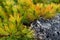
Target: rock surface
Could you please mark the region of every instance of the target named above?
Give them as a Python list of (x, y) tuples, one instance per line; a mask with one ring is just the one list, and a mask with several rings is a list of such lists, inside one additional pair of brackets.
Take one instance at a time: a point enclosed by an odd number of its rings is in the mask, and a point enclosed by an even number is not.
[(45, 20), (42, 18), (40, 18), (40, 19), (36, 21), (31, 24), (32, 29), (35, 30), (35, 36), (36, 40), (60, 40), (60, 14), (58, 14), (58, 15), (53, 18), (54, 19), (49, 20)]

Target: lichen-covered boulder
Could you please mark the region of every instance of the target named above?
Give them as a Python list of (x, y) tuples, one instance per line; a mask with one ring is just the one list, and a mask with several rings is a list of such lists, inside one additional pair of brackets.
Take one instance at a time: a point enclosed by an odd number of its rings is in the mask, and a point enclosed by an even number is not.
[(34, 21), (31, 25), (32, 29), (35, 30), (35, 38), (38, 40), (60, 40), (60, 14), (58, 14), (58, 15), (54, 17), (54, 18), (49, 20), (45, 20), (42, 18), (38, 19), (40, 20)]

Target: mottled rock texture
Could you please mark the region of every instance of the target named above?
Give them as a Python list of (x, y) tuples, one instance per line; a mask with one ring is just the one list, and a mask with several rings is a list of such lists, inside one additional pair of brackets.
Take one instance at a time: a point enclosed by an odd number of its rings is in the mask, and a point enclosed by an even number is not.
[(36, 40), (60, 40), (60, 14), (58, 14), (58, 15), (53, 18), (54, 19), (45, 20), (42, 18), (41, 18), (38, 20), (34, 21), (31, 25), (32, 29), (35, 30), (35, 36)]

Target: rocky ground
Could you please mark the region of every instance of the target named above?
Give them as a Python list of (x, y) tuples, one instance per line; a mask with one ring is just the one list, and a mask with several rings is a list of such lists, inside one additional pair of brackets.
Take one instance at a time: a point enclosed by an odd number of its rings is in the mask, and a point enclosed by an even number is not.
[(60, 14), (58, 14), (58, 15), (54, 17), (54, 18), (49, 20), (45, 20), (42, 18), (41, 18), (38, 20), (37, 20), (31, 24), (32, 29), (35, 30), (35, 36), (36, 40), (60, 40)]

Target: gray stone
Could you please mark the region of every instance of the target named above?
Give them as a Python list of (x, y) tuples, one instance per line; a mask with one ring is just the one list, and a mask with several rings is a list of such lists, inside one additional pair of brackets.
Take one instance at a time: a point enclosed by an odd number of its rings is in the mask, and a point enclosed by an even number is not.
[(45, 20), (42, 18), (41, 18), (38, 20), (37, 20), (31, 24), (32, 29), (35, 30), (35, 38), (36, 36), (38, 40), (39, 37), (39, 40), (42, 40), (40, 39), (45, 40), (60, 40), (60, 14), (58, 14), (58, 15), (53, 18), (54, 19), (49, 20)]

